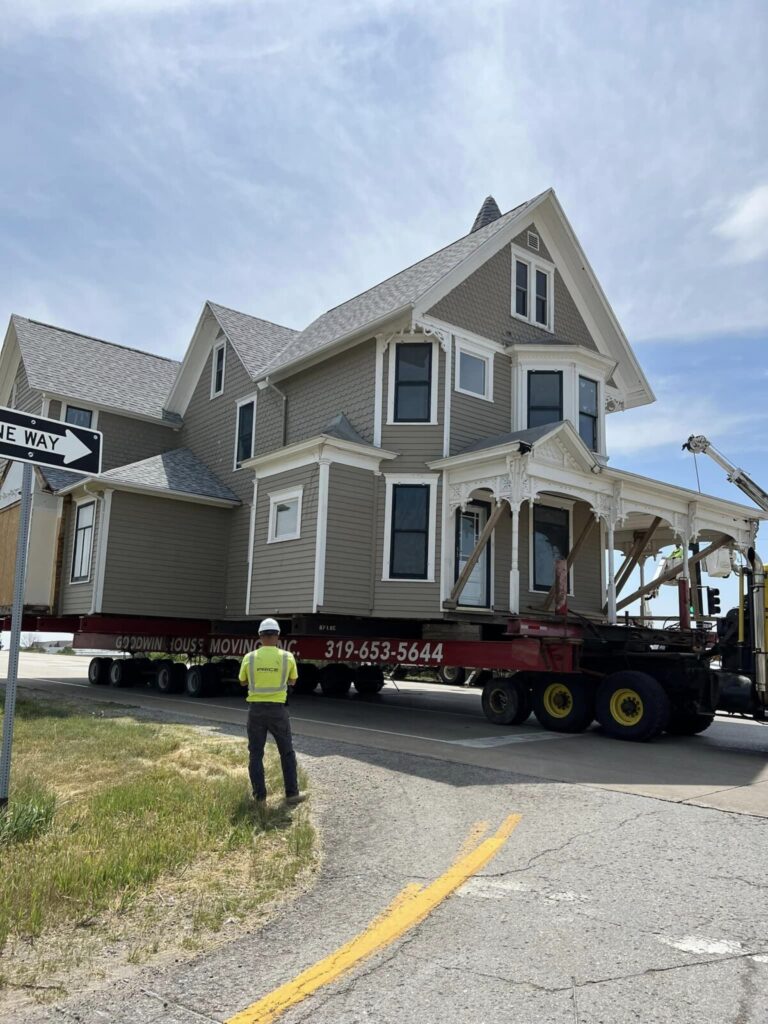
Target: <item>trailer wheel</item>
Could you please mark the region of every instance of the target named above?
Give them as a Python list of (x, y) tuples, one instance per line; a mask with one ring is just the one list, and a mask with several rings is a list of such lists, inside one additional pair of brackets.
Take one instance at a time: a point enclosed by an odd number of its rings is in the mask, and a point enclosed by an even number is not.
[(531, 712), (531, 697), (526, 674), (520, 674), (507, 677), (493, 678), (485, 684), (482, 695), (482, 708), (487, 719), (494, 724), (505, 725), (518, 725), (526, 721)]
[(186, 691), (189, 696), (195, 698), (201, 698), (208, 695), (208, 681), (207, 674), (203, 671), (206, 666), (200, 665), (194, 665), (188, 670), (186, 678)]
[(109, 669), (109, 681), (110, 685), (116, 688), (123, 688), (132, 686), (135, 682), (136, 676), (135, 666), (132, 659), (126, 658), (121, 658), (113, 661)]
[(704, 732), (712, 723), (715, 717), (714, 713), (699, 713), (682, 709), (673, 708), (670, 714), (669, 721), (666, 727), (666, 731), (669, 735), (692, 736)]
[(373, 696), (381, 691), (385, 684), (383, 669), (377, 665), (361, 665), (355, 670), (354, 685), (358, 693), (363, 696)]
[(591, 723), (595, 716), (595, 700), (593, 687), (585, 678), (575, 675), (543, 675), (535, 684), (533, 690), (533, 711), (540, 724), (546, 729), (557, 732), (576, 733), (584, 731)]
[(308, 662), (299, 662), (297, 665), (298, 677), (293, 687), (293, 692), (297, 694), (309, 694), (315, 692), (319, 679), (320, 670), (314, 663)]
[(658, 681), (644, 672), (624, 670), (607, 675), (598, 688), (595, 707), (596, 717), (606, 734), (614, 738), (643, 742), (660, 734), (667, 726), (670, 719), (670, 704), (669, 699)]
[(324, 696), (335, 697), (341, 697), (346, 696), (351, 686), (354, 676), (353, 670), (348, 665), (337, 663), (325, 665), (320, 671), (319, 676), (320, 687)]
[(171, 694), (175, 694), (183, 692), (185, 688), (186, 676), (186, 668), (183, 664), (169, 661), (163, 663), (157, 674), (157, 684), (158, 690), (162, 693)]
[(90, 685), (105, 685), (109, 684), (109, 673), (112, 659), (103, 657), (97, 657), (90, 660), (88, 671), (88, 677)]
[(449, 666), (441, 666), (438, 670), (438, 675), (440, 682), (449, 685), (454, 685), (459, 686), (463, 685), (466, 678), (466, 671), (463, 667)]

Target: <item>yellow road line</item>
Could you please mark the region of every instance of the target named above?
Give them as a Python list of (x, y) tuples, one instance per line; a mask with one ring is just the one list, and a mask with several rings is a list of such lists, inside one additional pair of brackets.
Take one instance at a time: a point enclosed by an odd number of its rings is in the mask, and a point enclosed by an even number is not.
[(478, 821), (473, 826), (469, 834), (462, 845), (458, 857), (460, 858), (467, 854), (478, 845), (483, 836), (486, 834), (490, 826), (489, 821)]
[(361, 933), (349, 942), (296, 977), (229, 1019), (225, 1024), (270, 1024), (289, 1008), (297, 1004), (322, 987), (335, 981), (364, 959), (387, 947), (420, 922), (442, 902), (497, 854), (521, 819), (521, 815), (513, 814), (505, 820), (494, 835), (485, 840), (473, 850), (461, 857), (441, 876), (425, 888), (411, 884), (401, 891), (386, 910)]

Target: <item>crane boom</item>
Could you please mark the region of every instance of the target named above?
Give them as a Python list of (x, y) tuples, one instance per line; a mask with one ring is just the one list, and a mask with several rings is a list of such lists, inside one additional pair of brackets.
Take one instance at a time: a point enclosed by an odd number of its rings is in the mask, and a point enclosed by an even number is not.
[(738, 487), (757, 505), (763, 510), (768, 511), (768, 493), (753, 480), (741, 469), (733, 464), (719, 452), (704, 435), (691, 435), (682, 447), (694, 454), (702, 453), (706, 454), (725, 470), (728, 480)]

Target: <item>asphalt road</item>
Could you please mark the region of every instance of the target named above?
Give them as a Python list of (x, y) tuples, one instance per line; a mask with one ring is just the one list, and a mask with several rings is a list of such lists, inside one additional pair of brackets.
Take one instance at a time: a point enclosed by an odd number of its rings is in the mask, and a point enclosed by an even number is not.
[[(602, 1024), (641, 1022), (764, 1024), (768, 1018), (768, 934), (766, 858), (768, 847), (768, 726), (738, 721), (718, 720), (704, 736), (636, 746), (609, 741), (595, 731), (575, 737), (555, 737), (532, 724), (508, 730), (490, 726), (481, 715), (478, 693), (409, 683), (372, 701), (295, 698), (292, 710), (298, 752), (313, 781), (313, 811), (323, 833), (324, 863), (316, 886), (260, 932), (171, 970), (145, 970), (133, 979), (24, 1018), (34, 1022), (68, 1020), (135, 1024), (223, 1021), (325, 957), (366, 927), (409, 882), (429, 883), (446, 871), (473, 832), (478, 838), (514, 812), (523, 818), (495, 858), (400, 940), (279, 1017), (287, 1024), (487, 1022)], [(86, 667), (76, 660), (42, 656), (23, 665), (24, 685), (90, 700), (112, 700), (232, 731), (242, 728), (246, 712), (238, 699), (186, 700), (144, 691), (89, 688), (78, 676)]]

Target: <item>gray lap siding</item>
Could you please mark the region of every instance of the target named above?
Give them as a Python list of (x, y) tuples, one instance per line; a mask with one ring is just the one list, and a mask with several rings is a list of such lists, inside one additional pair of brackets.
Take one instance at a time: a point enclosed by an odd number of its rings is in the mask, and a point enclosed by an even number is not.
[(457, 454), (474, 442), (486, 437), (510, 432), (512, 420), (511, 397), (511, 363), (509, 357), (497, 352), (493, 357), (493, 402), (457, 392), (455, 388), (458, 371), (458, 359), (455, 351), (453, 363), (451, 407), (450, 455)]
[(101, 501), (94, 497), (95, 504), (94, 529), (93, 528), (89, 578), (86, 582), (71, 583), (72, 563), (74, 546), (76, 515), (76, 505), (71, 499), (65, 500), (63, 531), (63, 559), (59, 598), (58, 602), (60, 615), (86, 615), (91, 611), (93, 599), (94, 580), (101, 522)]
[(222, 615), (226, 561), (227, 539), (231, 510), (167, 499), (115, 491), (112, 497), (102, 609), (103, 613), (218, 618)]
[(171, 428), (128, 417), (100, 411), (96, 428), (104, 434), (103, 451), (103, 471), (140, 461), (179, 447), (180, 439), (180, 432)]
[(15, 408), (22, 412), (31, 413), (40, 413), (42, 409), (42, 393), (30, 387), (23, 363), (20, 363), (15, 378), (16, 397)]
[(443, 445), (445, 362), (445, 355), (437, 345), (437, 366), (436, 383), (433, 379), (432, 387), (437, 387), (437, 424), (403, 423), (387, 423), (390, 382), (389, 377), (389, 352), (385, 353), (384, 362), (382, 412), (382, 447), (387, 450), (399, 453), (397, 459), (387, 462), (383, 468), (386, 473), (400, 473), (427, 472), (426, 463), (443, 455)]
[(324, 598), (321, 610), (325, 613), (335, 614), (368, 615), (372, 609), (372, 573), (378, 551), (374, 551), (374, 532), (373, 525), (374, 493), (377, 486), (383, 487), (383, 482), (370, 471), (338, 464), (330, 465)]
[[(259, 480), (255, 519), (251, 608), (251, 615), (256, 617), (313, 612), (318, 495), (318, 465), (312, 464)], [(303, 487), (300, 532), (299, 539), (268, 543), (270, 495), (297, 488)]]

